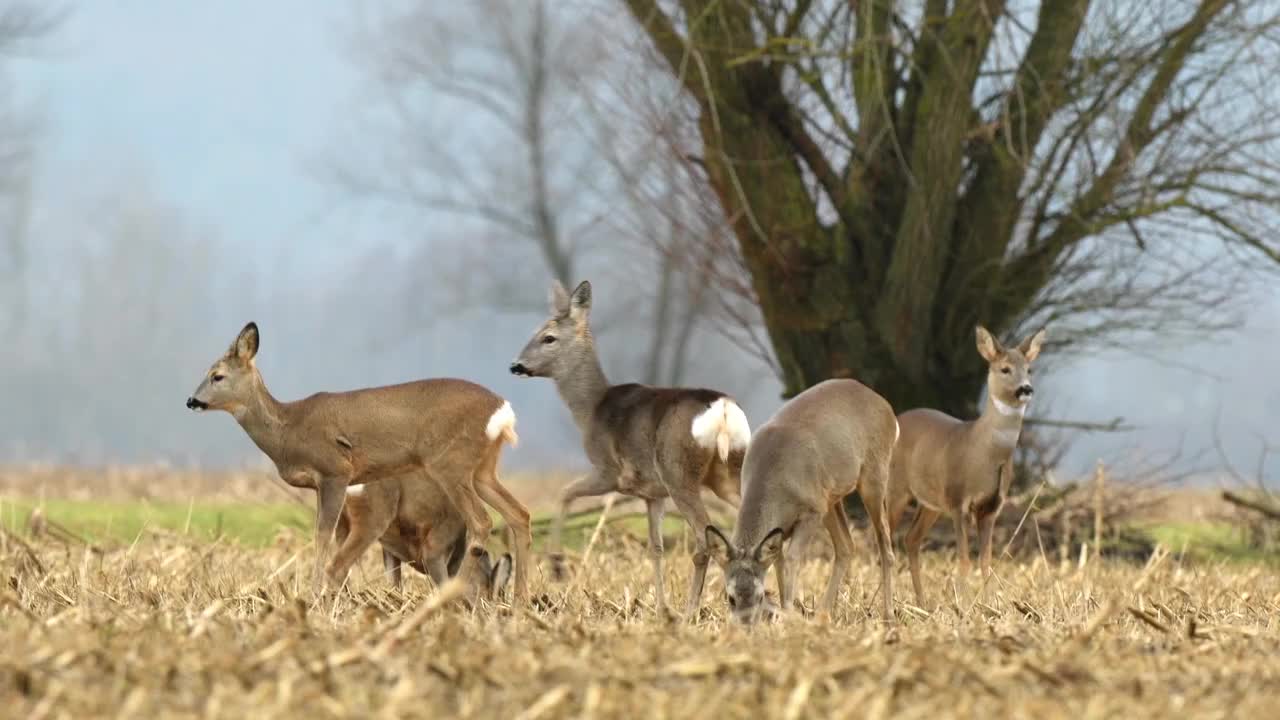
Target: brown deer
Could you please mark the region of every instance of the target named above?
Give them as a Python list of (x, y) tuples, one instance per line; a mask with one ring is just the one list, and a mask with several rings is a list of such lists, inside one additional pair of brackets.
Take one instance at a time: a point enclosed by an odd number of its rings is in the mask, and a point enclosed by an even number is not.
[[(357, 551), (362, 539), (350, 534), (327, 565), (331, 542), (349, 488), (408, 474), (435, 485), (463, 517), (472, 551), (463, 560), (468, 574), (490, 533), (493, 523), (481, 501), (493, 507), (515, 535), (515, 595), (519, 600), (527, 596), (526, 577), (531, 538), (528, 510), (500, 484), (496, 471), (503, 444), (516, 444), (515, 416), (508, 402), (484, 387), (461, 379), (435, 379), (336, 393), (319, 393), (294, 402), (279, 402), (268, 391), (254, 361), (260, 345), (257, 325), (250, 322), (211, 367), (186, 405), (193, 410), (223, 410), (233, 415), (256, 445), (274, 462), (282, 479), (289, 485), (317, 490), (315, 591), (320, 592), (326, 578), (338, 586), (367, 543)], [(436, 554), (439, 548), (432, 545), (420, 551), (423, 558)]]
[(723, 570), (726, 595), (734, 618), (749, 624), (768, 612), (764, 586), (766, 570), (774, 566), (782, 610), (791, 609), (796, 589), (796, 573), (808, 544), (823, 526), (831, 536), (834, 553), (831, 574), (819, 609), (822, 616), (829, 616), (846, 575), (853, 553), (853, 541), (843, 501), (846, 496), (858, 490), (868, 513), (878, 549), (882, 575), (883, 614), (886, 623), (894, 623), (892, 580), (893, 552), (886, 520), (886, 490), (898, 427), (891, 405), (871, 389), (851, 379), (831, 379), (813, 386), (786, 402), (753, 436), (742, 470), (743, 494), (732, 542), (715, 526), (705, 527), (706, 538)]
[(670, 497), (693, 530), (696, 542), (687, 608), (691, 620), (699, 605), (708, 559), (703, 530), (709, 521), (700, 493), (705, 487), (736, 508), (742, 458), (751, 435), (747, 419), (735, 401), (724, 393), (702, 389), (664, 388), (633, 384), (610, 385), (601, 368), (589, 322), (592, 295), (590, 283), (583, 281), (570, 296), (558, 282), (552, 287), (551, 317), (540, 326), (509, 370), (516, 375), (552, 378), (582, 435), (584, 449), (594, 469), (585, 477), (565, 487), (547, 547), (557, 574), (561, 573), (561, 529), (574, 499), (616, 492), (646, 500), (651, 557), (654, 570), (655, 605), (665, 611), (662, 566), (663, 547), (662, 526), (666, 498)]
[[(458, 573), (468, 547), (465, 520), (436, 486), (422, 478), (402, 475), (377, 482), (349, 486), (345, 503), (336, 528), (336, 542), (341, 547), (351, 541), (353, 554), (357, 559), (376, 540), (381, 544), (385, 572), (397, 590), (402, 584), (402, 566), (406, 564), (431, 578), (438, 587)], [(506, 585), (511, 573), (512, 557), (504, 553), (496, 562), (485, 552), (478, 556), (478, 573), (483, 597), (496, 597)]]
[(1013, 348), (1005, 348), (985, 327), (976, 327), (977, 352), (989, 363), (985, 411), (976, 420), (964, 422), (933, 409), (913, 409), (898, 416), (902, 434), (894, 457), (888, 504), (891, 533), (896, 527), (906, 507), (913, 498), (919, 506), (905, 540), (913, 586), (919, 604), (924, 604), (919, 565), (919, 551), (930, 529), (943, 513), (953, 516), (960, 572), (967, 575), (971, 569), (966, 524), (971, 513), (978, 526), (981, 571), (984, 575), (990, 570), (992, 529), (1008, 492), (1013, 477), (1012, 456), (1020, 434), (1024, 415), (1034, 391), (1030, 378), (1031, 364), (1038, 356), (1047, 333), (1043, 328)]

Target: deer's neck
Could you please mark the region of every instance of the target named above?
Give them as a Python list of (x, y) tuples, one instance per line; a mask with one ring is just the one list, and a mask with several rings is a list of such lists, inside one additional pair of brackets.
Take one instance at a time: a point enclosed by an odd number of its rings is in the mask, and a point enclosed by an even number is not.
[(568, 371), (555, 378), (557, 390), (573, 415), (575, 423), (585, 437), (589, 429), (592, 415), (604, 396), (609, 386), (593, 344), (588, 352), (583, 353)]
[(255, 391), (247, 403), (233, 411), (233, 416), (256, 445), (278, 465), (283, 461), (285, 452), (285, 434), (288, 423), (286, 406), (273, 397), (259, 376), (255, 381), (256, 385)]
[(1002, 453), (1011, 453), (1016, 446), (1022, 428), (1026, 405), (1017, 406), (1006, 404), (994, 396), (989, 394), (982, 415), (973, 423), (972, 430), (978, 440), (985, 442), (994, 450)]

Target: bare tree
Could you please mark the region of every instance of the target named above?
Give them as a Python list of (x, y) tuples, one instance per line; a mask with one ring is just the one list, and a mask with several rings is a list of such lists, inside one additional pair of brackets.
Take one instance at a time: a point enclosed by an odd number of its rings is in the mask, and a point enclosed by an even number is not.
[(922, 4), (877, 0), (623, 0), (634, 26), (642, 30), (678, 88), (671, 101), (687, 106), (695, 119), (688, 147), (731, 228), (788, 394), (831, 376), (858, 376), (899, 406), (931, 405), (957, 413), (971, 412), (984, 374), (970, 338), (977, 321), (1006, 334), (1049, 321), (1055, 346), (1086, 346), (1230, 326), (1247, 295), (1249, 274), (1274, 271), (1280, 261), (1276, 209), (1280, 199), (1280, 100), (1270, 79), (1279, 68), (1280, 6), (1229, 0), (1072, 0), (1014, 3), (1003, 0), (930, 0)]
[[(385, 152), (369, 164), (339, 160), (336, 177), (342, 187), (361, 196), (478, 219), (489, 232), (485, 242), (457, 248), (455, 271), (439, 273), (450, 281), (449, 297), (499, 299), (507, 310), (541, 309), (547, 278), (531, 282), (526, 269), (535, 264), (567, 286), (611, 266), (624, 267), (614, 273), (628, 293), (626, 330), (635, 336), (637, 319), (645, 318), (647, 349), (631, 355), (643, 380), (653, 383), (677, 383), (684, 374), (699, 319), (711, 305), (706, 285), (686, 271), (680, 253), (653, 252), (652, 238), (660, 238), (663, 246), (685, 243), (687, 228), (674, 208), (681, 198), (674, 180), (661, 174), (672, 166), (651, 154), (667, 150), (661, 143), (633, 143), (634, 154), (616, 152), (619, 136), (643, 134), (643, 127), (602, 106), (601, 97), (620, 89), (608, 76), (609, 54), (593, 21), (548, 0), (483, 0), (459, 6), (419, 2), (368, 20), (355, 46), (359, 62), (384, 92), (389, 127), (382, 129)], [(603, 318), (601, 330), (618, 329), (620, 318)], [(440, 113), (442, 103), (454, 112)]]
[(30, 53), (38, 42), (53, 32), (62, 20), (62, 15), (38, 3), (10, 2), (0, 5), (0, 307), (0, 329), (12, 329), (24, 322), (27, 302), (26, 283), (30, 257), (29, 232), (35, 123), (29, 112), (15, 101), (4, 62)]

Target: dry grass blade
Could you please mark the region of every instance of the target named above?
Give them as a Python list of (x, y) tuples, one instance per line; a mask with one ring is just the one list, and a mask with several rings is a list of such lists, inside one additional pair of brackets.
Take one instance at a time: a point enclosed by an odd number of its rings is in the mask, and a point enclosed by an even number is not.
[(553, 688), (545, 693), (526, 710), (515, 716), (515, 720), (536, 720), (557, 707), (569, 696), (571, 688), (566, 683)]
[(1135, 618), (1162, 633), (1169, 633), (1170, 629), (1152, 615), (1134, 606), (1130, 606), (1127, 611)]

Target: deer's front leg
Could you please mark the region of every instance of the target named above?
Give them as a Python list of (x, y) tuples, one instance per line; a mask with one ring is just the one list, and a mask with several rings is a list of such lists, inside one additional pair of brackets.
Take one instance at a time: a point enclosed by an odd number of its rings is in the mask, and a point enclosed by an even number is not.
[(649, 539), (649, 547), (655, 575), (654, 593), (656, 609), (661, 613), (665, 611), (665, 594), (662, 569), (664, 550), (664, 541), (662, 531), (662, 527), (665, 510), (665, 499), (647, 499), (647, 504)]
[(559, 510), (553, 522), (547, 545), (547, 551), (553, 575), (557, 580), (563, 580), (565, 573), (561, 537), (564, 523), (574, 500), (583, 497), (596, 497), (617, 489), (616, 472), (595, 468), (585, 476), (565, 487), (561, 492)]
[(316, 485), (318, 493), (316, 525), (316, 544), (317, 552), (313, 586), (314, 592), (318, 597), (323, 588), (325, 579), (325, 569), (333, 546), (335, 531), (345, 498), (348, 483), (345, 479), (327, 478)]
[(963, 506), (954, 512), (953, 516), (956, 537), (959, 573), (962, 576), (967, 576), (971, 569), (967, 536), (968, 506)]

